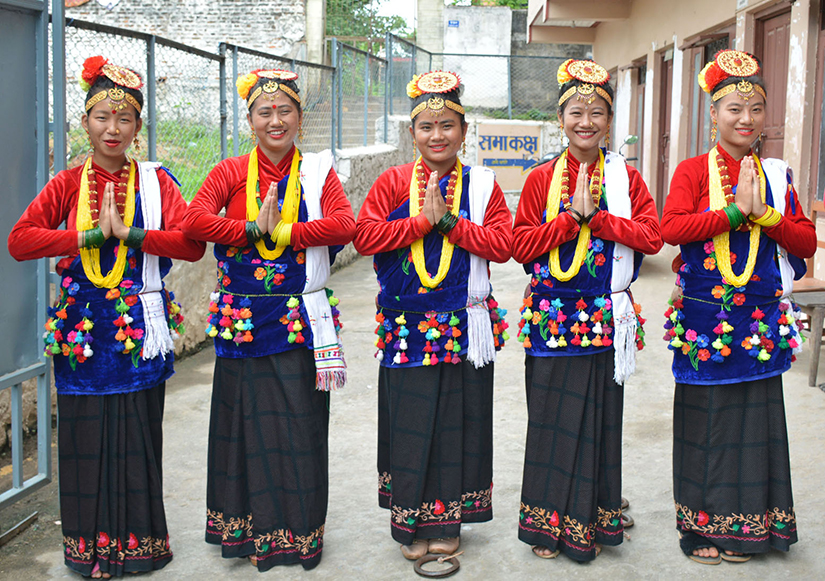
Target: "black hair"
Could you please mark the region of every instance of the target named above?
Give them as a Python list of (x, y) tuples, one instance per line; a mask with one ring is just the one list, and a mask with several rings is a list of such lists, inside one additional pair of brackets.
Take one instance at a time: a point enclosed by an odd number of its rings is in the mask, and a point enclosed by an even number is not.
[[(446, 93), (424, 93), (411, 100), (411, 111), (415, 109), (418, 105), (427, 101), (431, 98), (436, 97), (442, 98), (446, 101), (450, 101), (458, 105), (461, 105), (460, 98), (461, 88), (460, 86)], [(466, 125), (465, 115), (457, 112), (460, 118), (460, 122), (462, 126)], [(414, 128), (415, 119), (412, 119), (412, 124)]]
[[(587, 84), (591, 84), (574, 78), (560, 87), (559, 92), (559, 99), (571, 88)], [(607, 102), (609, 116), (613, 114), (613, 106), (611, 103), (614, 99), (614, 90), (609, 82), (605, 82), (603, 85), (594, 85), (603, 89), (610, 97), (610, 102)], [(560, 116), (563, 115), (565, 107), (570, 100), (570, 97), (563, 103), (559, 107)], [(596, 92), (594, 95), (598, 95)]]
[[(139, 103), (141, 110), (142, 110), (144, 103), (144, 98), (142, 92), (138, 89), (129, 88), (115, 83), (102, 73), (91, 86), (86, 96), (85, 102), (87, 102), (98, 93), (102, 91), (117, 87), (129, 94)], [(140, 119), (141, 115), (141, 111), (137, 109), (137, 119)]]
[[(300, 94), (300, 90), (294, 80), (289, 80), (273, 79), (265, 77), (260, 77), (256, 83), (252, 87), (249, 92), (249, 97), (260, 87), (262, 88), (267, 82), (275, 82), (292, 90), (297, 94)], [(281, 92), (288, 97), (297, 107), (300, 113), (302, 113), (301, 103), (297, 101), (290, 95), (286, 91)], [(251, 114), (251, 106), (254, 102), (248, 106), (249, 111)]]

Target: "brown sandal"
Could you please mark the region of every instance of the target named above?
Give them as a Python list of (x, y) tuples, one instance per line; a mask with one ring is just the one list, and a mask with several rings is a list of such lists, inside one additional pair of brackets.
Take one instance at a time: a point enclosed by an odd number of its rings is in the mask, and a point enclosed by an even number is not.
[(557, 557), (560, 553), (558, 549), (547, 554), (542, 554), (537, 551), (540, 549), (548, 549), (550, 548), (545, 546), (537, 545), (532, 547), (533, 553), (538, 557), (544, 559), (553, 559)]
[(428, 551), (428, 542), (423, 539), (416, 539), (409, 545), (401, 545), (401, 552), (404, 557), (409, 560), (417, 560), (426, 555)]

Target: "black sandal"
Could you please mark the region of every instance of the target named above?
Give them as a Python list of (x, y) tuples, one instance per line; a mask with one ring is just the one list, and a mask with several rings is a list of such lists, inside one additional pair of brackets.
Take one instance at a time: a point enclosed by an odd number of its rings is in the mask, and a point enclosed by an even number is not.
[(707, 565), (717, 565), (721, 563), (722, 559), (721, 554), (714, 557), (705, 557), (693, 554), (695, 550), (710, 548), (717, 548), (717, 552), (721, 553), (717, 547), (705, 538), (695, 533), (688, 531), (680, 531), (680, 547), (685, 555), (696, 562)]

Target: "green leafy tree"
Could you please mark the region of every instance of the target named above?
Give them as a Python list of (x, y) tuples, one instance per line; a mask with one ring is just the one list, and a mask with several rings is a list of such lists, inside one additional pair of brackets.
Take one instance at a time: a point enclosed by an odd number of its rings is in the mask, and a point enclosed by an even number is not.
[(378, 9), (385, 0), (327, 0), (327, 9), (326, 32), (327, 36), (344, 37), (375, 38), (383, 38), (387, 32), (402, 36), (408, 36), (411, 32), (408, 28), (406, 20), (399, 16), (378, 16)]

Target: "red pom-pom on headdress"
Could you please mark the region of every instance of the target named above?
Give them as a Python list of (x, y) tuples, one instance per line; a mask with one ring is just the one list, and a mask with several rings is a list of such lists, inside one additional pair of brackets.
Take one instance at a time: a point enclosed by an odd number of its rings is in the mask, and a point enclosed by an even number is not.
[(86, 59), (83, 64), (83, 68), (81, 74), (81, 81), (80, 83), (83, 90), (88, 91), (101, 74), (103, 66), (108, 63), (108, 59), (101, 56), (94, 56)]

